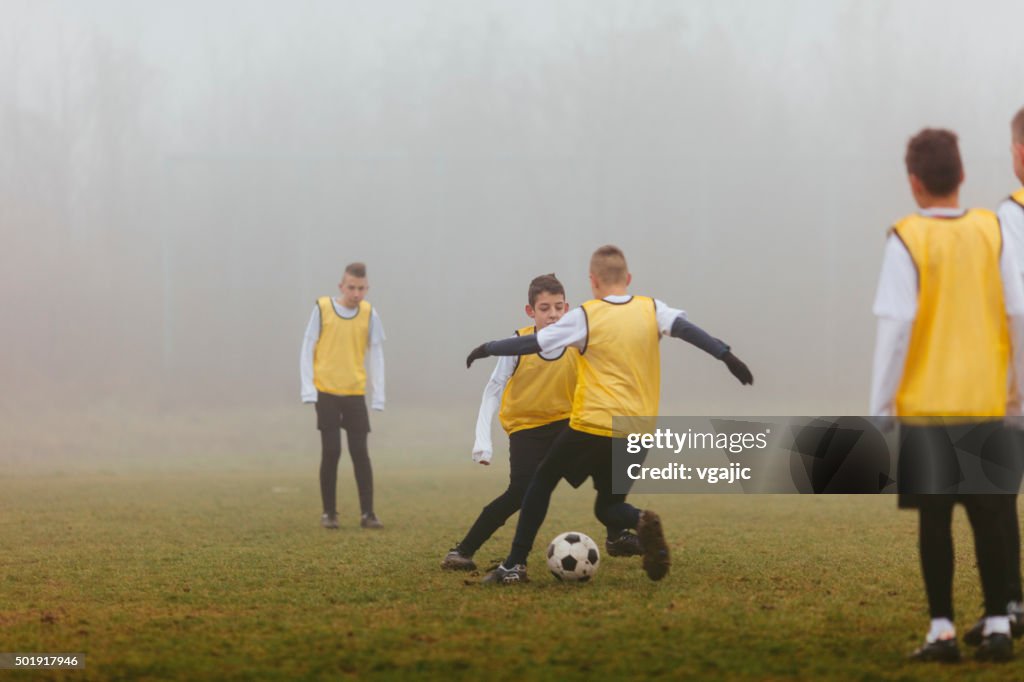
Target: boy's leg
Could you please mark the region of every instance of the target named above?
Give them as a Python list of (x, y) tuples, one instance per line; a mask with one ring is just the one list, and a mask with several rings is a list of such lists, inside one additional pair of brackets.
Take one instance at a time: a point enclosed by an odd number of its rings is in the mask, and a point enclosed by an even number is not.
[(471, 556), (514, 514), (520, 509), (528, 486), (535, 472), (565, 423), (559, 422), (562, 426), (549, 425), (516, 432), (510, 435), (510, 476), (508, 488), (484, 508), (464, 539), (458, 545), (458, 551), (465, 556)]
[(954, 498), (943, 495), (923, 495), (920, 503), (919, 516), (919, 549), (923, 576), (929, 607), (930, 616), (933, 620), (943, 618), (954, 621), (952, 594), (954, 563), (954, 554), (951, 527)]
[(373, 514), (374, 510), (373, 485), (373, 474), (368, 452), (368, 434), (364, 431), (347, 431), (349, 449), (359, 496), (360, 506), (362, 514)]
[(1002, 495), (970, 495), (963, 498), (975, 539), (976, 558), (985, 600), (985, 616), (1005, 616), (1007, 603), (1009, 601), (1007, 587), (1009, 583), (1007, 572), (1008, 566), (1004, 524), (1005, 518), (1005, 502)]
[(508, 570), (519, 564), (525, 564), (539, 530), (546, 516), (551, 496), (560, 479), (565, 475), (578, 454), (581, 442), (580, 437), (587, 435), (566, 427), (556, 438), (547, 455), (537, 468), (524, 496), (511, 552), (502, 565)]
[(368, 434), (370, 430), (369, 418), (364, 396), (344, 396), (342, 413), (342, 426), (346, 431), (349, 449), (360, 502), (360, 508), (363, 518), (363, 526), (367, 525), (367, 518), (375, 521), (374, 508), (373, 474), (368, 451)]
[(976, 660), (1004, 662), (1013, 658), (1011, 621), (1008, 616), (1009, 582), (1006, 535), (1004, 525), (1006, 517), (1005, 502), (1000, 495), (967, 495), (963, 499), (975, 538), (976, 557), (985, 603), (985, 615), (982, 641), (975, 653)]
[(594, 465), (592, 476), (594, 487), (597, 493), (594, 506), (595, 517), (605, 526), (609, 538), (617, 537), (625, 529), (636, 530), (640, 516), (640, 510), (626, 502), (627, 493), (613, 494), (613, 455), (616, 439), (596, 436), (591, 436), (592, 440), (591, 448), (593, 453), (592, 457)]
[(625, 501), (626, 493), (613, 494), (613, 452), (616, 444), (614, 439), (594, 436), (592, 477), (597, 494), (595, 502), (595, 515), (609, 530), (616, 528), (637, 529), (643, 558), (643, 569), (651, 580), (662, 580), (670, 570), (670, 555), (659, 516), (651, 510), (642, 511)]
[(341, 421), (338, 397), (330, 394), (319, 393), (316, 405), (317, 427), (320, 432), (322, 449), (319, 477), (323, 510), (322, 525), (328, 528), (337, 528), (336, 490), (338, 461), (341, 453), (341, 440), (340, 433)]
[(337, 469), (341, 451), (341, 438), (339, 429), (320, 430), (322, 448), (322, 452), (319, 476), (322, 501), (324, 514), (336, 515), (336, 491)]

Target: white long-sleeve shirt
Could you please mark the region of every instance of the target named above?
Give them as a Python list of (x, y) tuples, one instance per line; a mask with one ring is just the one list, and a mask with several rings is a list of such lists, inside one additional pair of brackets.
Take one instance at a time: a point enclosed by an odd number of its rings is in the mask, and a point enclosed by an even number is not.
[[(491, 436), (493, 416), (499, 408), (505, 387), (515, 368), (515, 356), (500, 357), (485, 388), (477, 420), (475, 442), (473, 448), (473, 460), (487, 465), (490, 461), (493, 453)], [(586, 345), (588, 331), (586, 317), (581, 307), (569, 311), (557, 322), (539, 331), (537, 337), (542, 356), (551, 359), (556, 358), (569, 346), (582, 350)], [(674, 321), (679, 317), (686, 319), (686, 312), (672, 308), (655, 298), (656, 315), (659, 329), (662, 335), (670, 335)], [(623, 303), (630, 299), (631, 295), (611, 295), (603, 299), (615, 303)]]
[[(384, 409), (386, 403), (383, 343), (386, 339), (385, 333), (375, 306), (371, 311), (371, 318), (369, 324), (369, 344), (366, 362), (368, 373), (372, 409), (380, 411)], [(315, 305), (305, 332), (300, 355), (300, 367), (301, 399), (303, 403), (315, 403), (317, 399), (317, 391), (313, 379), (313, 364), (315, 348), (319, 340), (321, 324), (319, 306)], [(358, 309), (345, 307), (332, 297), (332, 304), (340, 317), (350, 318), (357, 314)]]
[[(895, 396), (902, 378), (911, 332), (917, 312), (918, 287), (916, 267), (903, 242), (894, 234), (887, 238), (873, 311), (878, 319), (869, 412), (871, 416), (893, 417)], [(1011, 337), (1010, 396), (1008, 402), (1008, 414), (1017, 414), (1019, 402), (1017, 391), (1024, 368), (1024, 282), (1004, 226), (1004, 246), (1000, 258), (1000, 268), (1004, 291), (1004, 299)], [(936, 208), (922, 210), (921, 214), (928, 217), (958, 217), (965, 213), (964, 209)]]

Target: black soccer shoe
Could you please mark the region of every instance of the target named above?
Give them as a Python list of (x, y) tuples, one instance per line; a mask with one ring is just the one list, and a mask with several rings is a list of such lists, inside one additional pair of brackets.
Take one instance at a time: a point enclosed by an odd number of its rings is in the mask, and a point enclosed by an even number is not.
[(963, 636), (964, 643), (970, 646), (975, 647), (981, 645), (983, 638), (983, 634), (985, 622), (985, 618), (983, 615)]
[(643, 552), (643, 567), (648, 577), (654, 581), (658, 581), (665, 577), (669, 571), (670, 565), (669, 549), (665, 540), (660, 517), (654, 512), (650, 510), (641, 511), (637, 531)]
[(458, 571), (475, 571), (477, 567), (472, 558), (472, 554), (464, 554), (457, 546), (449, 550), (440, 564), (443, 569)]
[(982, 642), (975, 652), (974, 658), (979, 661), (1002, 662), (1006, 662), (1013, 659), (1013, 646), (1011, 636), (1001, 633), (993, 633), (983, 638)]
[(499, 564), (496, 568), (485, 576), (482, 580), (482, 584), (487, 585), (515, 585), (529, 582), (527, 575), (527, 567), (523, 564), (517, 564), (507, 570), (503, 565)]
[[(1007, 612), (1010, 623), (1012, 637), (1016, 639), (1024, 635), (1024, 611), (1020, 602), (1010, 601), (1007, 606)], [(984, 614), (963, 637), (964, 643), (973, 646), (978, 646), (982, 644), (985, 619)]]
[(362, 514), (360, 524), (362, 529), (382, 529), (384, 526), (379, 520), (373, 512), (370, 512)]
[(957, 663), (962, 659), (955, 637), (951, 637), (947, 639), (939, 639), (932, 642), (927, 642), (922, 646), (910, 654), (908, 658), (913, 661), (926, 662)]
[(636, 534), (632, 533), (627, 530), (623, 530), (620, 536), (614, 539), (609, 538), (605, 542), (606, 551), (609, 556), (616, 557), (624, 557), (639, 556), (643, 554), (639, 538)]
[(336, 513), (332, 513), (324, 512), (321, 517), (321, 526), (327, 529), (338, 529), (339, 525), (337, 515)]

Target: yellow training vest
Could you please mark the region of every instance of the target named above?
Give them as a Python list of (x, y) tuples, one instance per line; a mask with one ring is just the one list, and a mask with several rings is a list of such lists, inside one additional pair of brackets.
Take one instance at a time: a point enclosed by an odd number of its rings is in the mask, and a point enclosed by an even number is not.
[(910, 252), (918, 273), (918, 305), (901, 382), (896, 397), (895, 414), (900, 417), (935, 416), (958, 417), (1001, 417), (1005, 415), (1010, 344), (1000, 268), (1002, 241), (1001, 229), (995, 214), (983, 209), (971, 209), (961, 217), (948, 218), (911, 215), (898, 222), (892, 229)]
[(319, 338), (314, 351), (313, 373), (315, 386), (319, 391), (336, 395), (364, 395), (366, 387), (365, 355), (369, 341), (369, 328), (372, 307), (367, 301), (361, 301), (357, 312), (352, 318), (343, 318), (337, 313), (330, 297), (320, 297), (317, 302), (320, 312), (321, 325)]
[[(628, 302), (614, 303), (603, 300), (590, 300), (582, 305), (587, 320), (588, 330), (587, 343), (582, 353), (570, 425), (573, 429), (594, 435), (620, 437), (632, 432), (645, 432), (653, 428), (660, 397), (660, 375), (659, 332), (653, 298), (634, 295)], [(613, 431), (612, 416), (621, 417), (647, 417), (625, 424), (615, 424), (618, 428)]]
[(1024, 209), (1024, 187), (1015, 192), (1010, 195), (1010, 199), (1019, 205)]
[[(514, 371), (507, 383), (503, 393), (499, 418), (508, 435), (521, 430), (539, 427), (570, 417), (577, 378), (579, 354), (575, 348), (566, 348), (557, 359), (547, 360), (538, 353), (519, 357)], [(531, 326), (516, 330), (516, 336), (535, 334), (535, 327)]]

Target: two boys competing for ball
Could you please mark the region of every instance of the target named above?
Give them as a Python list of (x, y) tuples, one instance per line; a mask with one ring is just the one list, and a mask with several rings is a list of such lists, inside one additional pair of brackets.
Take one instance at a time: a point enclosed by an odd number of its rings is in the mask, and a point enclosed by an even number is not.
[[(475, 570), (474, 554), (520, 507), (530, 481), (558, 435), (568, 426), (577, 382), (580, 354), (577, 348), (565, 348), (523, 356), (504, 356), (499, 359), (485, 388), (477, 420), (472, 460), (489, 466), (493, 452), (491, 433), (493, 414), (498, 411), (501, 425), (509, 436), (510, 479), (507, 489), (484, 508), (464, 538), (444, 556), (441, 567), (452, 570)], [(568, 310), (564, 287), (553, 273), (536, 277), (530, 282), (525, 312), (536, 324), (518, 329), (514, 334), (518, 337), (532, 335), (559, 321)], [(605, 547), (609, 556), (632, 556), (640, 554), (638, 536), (620, 527), (608, 527)]]
[(653, 298), (628, 294), (631, 278), (623, 251), (610, 245), (595, 250), (590, 263), (590, 281), (593, 298), (536, 333), (489, 342), (476, 347), (467, 358), (467, 368), (477, 359), (493, 356), (522, 357), (542, 353), (550, 357), (573, 348), (579, 351), (578, 377), (573, 395), (568, 425), (556, 437), (537, 468), (525, 494), (510, 555), (483, 580), (488, 584), (517, 584), (527, 580), (527, 559), (546, 512), (554, 489), (563, 477), (576, 488), (590, 477), (597, 493), (593, 513), (607, 529), (636, 529), (645, 572), (651, 580), (660, 580), (669, 572), (670, 558), (659, 515), (650, 510), (641, 510), (627, 503), (625, 493), (614, 493), (612, 451), (627, 435), (620, 423), (613, 425), (613, 416), (644, 424), (657, 416), (660, 393), (660, 338), (665, 335), (681, 338), (722, 361), (743, 385), (754, 382), (748, 367), (731, 352), (729, 346), (687, 321), (685, 313)]

